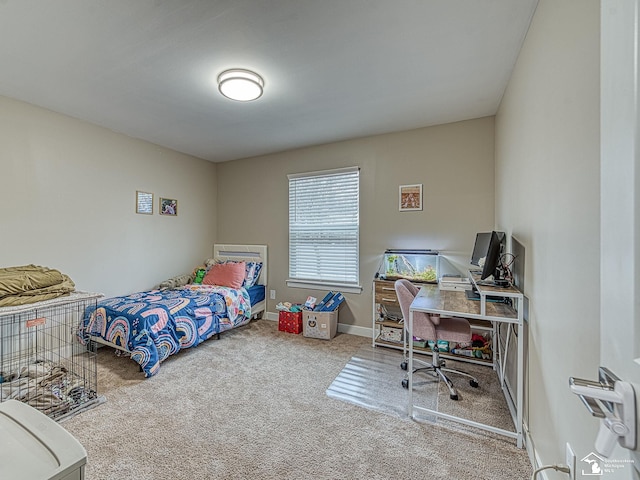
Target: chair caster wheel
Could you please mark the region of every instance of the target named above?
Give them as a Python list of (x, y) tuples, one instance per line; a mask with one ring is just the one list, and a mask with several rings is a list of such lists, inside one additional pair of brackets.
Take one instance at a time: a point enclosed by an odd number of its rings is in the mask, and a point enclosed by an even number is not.
[(408, 371), (408, 363), (406, 362), (402, 362), (400, 365), (400, 367), (401, 369), (406, 371), (407, 369)]
[(410, 388), (409, 387), (409, 383), (408, 379), (403, 379), (402, 382), (402, 387), (406, 389)]
[(456, 401), (460, 400), (459, 399), (458, 395), (456, 394), (454, 395), (450, 395), (450, 399)]
[(478, 382), (474, 380), (470, 380), (470, 386), (474, 388), (478, 388), (479, 386)]

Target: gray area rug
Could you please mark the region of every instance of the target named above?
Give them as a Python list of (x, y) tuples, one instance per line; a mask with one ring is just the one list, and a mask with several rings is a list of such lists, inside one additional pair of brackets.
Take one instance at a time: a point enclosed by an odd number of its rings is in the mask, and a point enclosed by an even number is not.
[[(414, 404), (429, 409), (465, 418), (509, 431), (516, 432), (496, 374), (491, 367), (446, 359), (447, 367), (457, 369), (475, 376), (479, 382), (479, 388), (471, 387), (467, 378), (453, 374), (449, 375), (458, 391), (459, 401), (449, 399), (449, 391), (445, 384), (428, 371), (414, 374)], [(401, 351), (379, 347), (375, 348), (368, 346), (360, 349), (349, 361), (327, 390), (327, 396), (404, 419), (408, 417), (408, 390), (401, 386), (402, 379), (406, 377), (406, 372), (399, 367), (404, 358)], [(458, 423), (445, 420), (425, 412), (414, 411), (415, 420), (441, 423), (449, 427), (465, 430), (472, 428)], [(425, 361), (430, 361), (430, 356), (415, 355)], [(483, 430), (475, 429), (487, 435), (494, 435)]]
[(106, 402), (61, 424), (80, 441), (88, 453), (86, 480), (154, 479), (190, 480), (221, 479), (449, 479), (498, 480), (529, 479), (531, 466), (525, 450), (516, 448), (514, 441), (497, 439), (426, 422), (413, 422), (329, 397), (326, 391), (352, 357), (372, 343), (369, 338), (339, 334), (330, 342), (277, 331), (277, 321), (259, 320), (166, 359), (156, 376), (145, 379), (131, 359), (114, 356), (112, 349), (101, 348), (98, 354), (98, 387)]

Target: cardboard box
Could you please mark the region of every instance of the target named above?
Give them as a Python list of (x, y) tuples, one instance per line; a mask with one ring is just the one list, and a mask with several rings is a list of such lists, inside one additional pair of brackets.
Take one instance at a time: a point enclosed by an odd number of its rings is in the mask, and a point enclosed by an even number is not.
[(281, 331), (298, 334), (303, 331), (303, 327), (302, 312), (294, 312), (280, 311), (279, 313), (278, 330)]
[(316, 311), (333, 311), (338, 309), (340, 305), (345, 299), (342, 293), (337, 292), (328, 300), (323, 305), (318, 307), (313, 309)]
[(303, 311), (303, 335), (307, 337), (323, 339), (331, 339), (336, 335), (338, 319), (338, 310), (333, 311)]

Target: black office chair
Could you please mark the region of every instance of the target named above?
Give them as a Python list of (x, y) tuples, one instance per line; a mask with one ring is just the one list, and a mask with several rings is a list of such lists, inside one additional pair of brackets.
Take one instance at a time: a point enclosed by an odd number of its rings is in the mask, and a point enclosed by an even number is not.
[[(476, 389), (479, 385), (476, 378), (469, 374), (458, 370), (445, 368), (445, 361), (440, 358), (437, 340), (443, 340), (452, 342), (471, 343), (471, 328), (468, 320), (461, 318), (446, 318), (422, 312), (413, 312), (413, 336), (435, 342), (431, 364), (414, 358), (414, 362), (424, 365), (424, 367), (414, 369), (413, 373), (421, 371), (430, 371), (433, 375), (438, 376), (446, 383), (452, 400), (458, 400), (458, 394), (453, 384), (444, 372), (465, 376), (470, 379), (469, 384)], [(408, 337), (409, 309), (419, 289), (406, 279), (401, 279), (396, 281), (394, 285), (406, 327), (405, 342), (414, 340)], [(404, 389), (409, 387), (408, 377), (401, 382)], [(405, 371), (408, 365), (404, 361), (401, 366)]]

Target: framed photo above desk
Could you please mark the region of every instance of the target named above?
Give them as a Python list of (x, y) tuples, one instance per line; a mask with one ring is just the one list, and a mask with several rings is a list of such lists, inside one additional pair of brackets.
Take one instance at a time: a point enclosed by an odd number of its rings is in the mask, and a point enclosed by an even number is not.
[(423, 197), (422, 184), (414, 184), (412, 185), (400, 185), (399, 190), (399, 211), (419, 211), (423, 210)]

